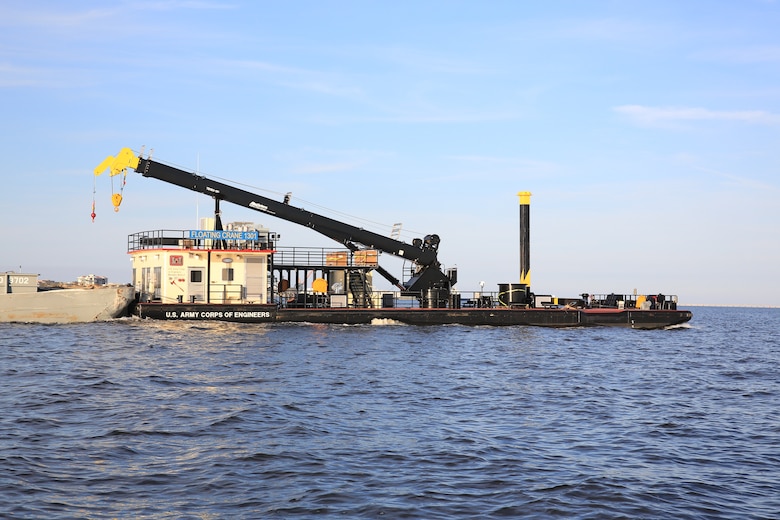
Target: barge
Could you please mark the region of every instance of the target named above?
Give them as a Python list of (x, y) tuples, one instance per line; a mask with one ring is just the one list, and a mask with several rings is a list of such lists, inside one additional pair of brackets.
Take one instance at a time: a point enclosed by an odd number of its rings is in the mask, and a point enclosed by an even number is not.
[(46, 290), (38, 290), (38, 274), (7, 272), (0, 272), (0, 322), (13, 322), (51, 324), (84, 323), (109, 320), (127, 315), (135, 296), (135, 291), (132, 286), (114, 285), (92, 286), (72, 288), (53, 288)]
[(668, 310), (615, 309), (565, 307), (559, 308), (512, 308), (508, 307), (447, 309), (353, 308), (334, 309), (325, 307), (307, 308), (282, 308), (274, 304), (187, 304), (151, 302), (138, 302), (136, 313), (143, 318), (169, 320), (228, 321), (246, 323), (311, 323), (357, 325), (384, 325), (395, 324), (420, 325), (517, 326), (568, 327), (597, 326), (613, 326), (640, 329), (659, 329), (683, 324), (691, 319), (690, 311)]
[[(128, 170), (213, 197), (215, 204), (214, 217), (200, 220), (199, 229), (144, 231), (128, 236), (128, 250), (133, 264), (133, 283), (139, 299), (133, 311), (142, 318), (165, 320), (210, 320), (255, 323), (302, 322), (344, 324), (397, 323), (416, 325), (529, 326), (559, 327), (612, 326), (642, 329), (655, 329), (681, 325), (692, 319), (692, 312), (677, 308), (677, 296), (660, 294), (583, 294), (569, 299), (533, 293), (530, 280), (530, 192), (520, 192), (520, 278), (517, 283), (500, 284), (496, 292), (462, 292), (457, 289), (457, 268), (445, 269), (438, 258), (439, 236), (433, 233), (405, 243), (394, 230), (388, 237), (290, 205), (290, 193), (278, 201), (156, 161), (125, 148), (116, 156), (108, 156), (94, 171), (96, 177), (108, 169), (111, 175), (127, 175)], [(222, 223), (220, 205), (222, 200), (313, 229), (341, 244), (339, 248), (280, 248), (275, 232), (248, 222)], [(378, 263), (383, 253), (406, 260), (407, 266), (399, 279)], [(374, 291), (373, 276), (383, 276), (396, 290)], [(111, 194), (116, 211), (122, 202), (122, 192)]]

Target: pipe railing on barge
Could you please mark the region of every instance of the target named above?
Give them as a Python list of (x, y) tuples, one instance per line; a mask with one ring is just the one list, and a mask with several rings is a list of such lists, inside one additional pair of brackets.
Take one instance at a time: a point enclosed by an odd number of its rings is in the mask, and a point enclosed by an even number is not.
[[(584, 295), (589, 297), (577, 298), (560, 298), (540, 296), (534, 305), (525, 305), (508, 304), (502, 301), (502, 293), (487, 291), (465, 291), (452, 293), (449, 308), (542, 308), (546, 309), (565, 308), (632, 309), (657, 310), (677, 310), (678, 295), (618, 295), (614, 294)], [(276, 303), (284, 307), (321, 307), (342, 306), (340, 297), (335, 305), (330, 302), (333, 296), (347, 296), (341, 295), (315, 293), (309, 290), (295, 292), (294, 297), (280, 298)], [(371, 296), (369, 308), (421, 308), (418, 297), (405, 295), (398, 291), (374, 291)], [(353, 302), (349, 301), (346, 307), (355, 307)]]
[(159, 249), (204, 250), (226, 250), (271, 251), (274, 247), (274, 234), (265, 235), (261, 234), (257, 240), (212, 239), (214, 238), (202, 239), (191, 238), (189, 230), (154, 230), (138, 232), (128, 235), (128, 252)]

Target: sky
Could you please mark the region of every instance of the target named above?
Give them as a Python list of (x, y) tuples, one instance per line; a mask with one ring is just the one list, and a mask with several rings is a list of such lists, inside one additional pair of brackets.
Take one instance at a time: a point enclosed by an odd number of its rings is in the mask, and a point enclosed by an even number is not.
[[(6, 0), (0, 4), (0, 210), (3, 219), (0, 270), (39, 273), (42, 279), (69, 281), (86, 274), (100, 274), (119, 284), (132, 280), (126, 237), (138, 231), (198, 229), (198, 218), (214, 212), (212, 199), (130, 171), (123, 188), (118, 177), (93, 176), (95, 166), (124, 147), (153, 152), (153, 158), (277, 199), (292, 191), (292, 204), (385, 234), (400, 221), (405, 242), (434, 232), (442, 238), (438, 256), (445, 268), (458, 267), (459, 290), (497, 290), (497, 284), (519, 282), (518, 191), (531, 191), (531, 288), (536, 294), (627, 293), (678, 295), (681, 305), (780, 305), (780, 2), (773, 0), (582, 0), (535, 2), (304, 0), (298, 2), (189, 0), (68, 1)], [(223, 203), (223, 221), (252, 221), (279, 233), (283, 247), (339, 247), (337, 243), (310, 230), (246, 208)], [(404, 263), (385, 253), (379, 262), (399, 277)], [(110, 196), (121, 189), (124, 202), (114, 213)]]

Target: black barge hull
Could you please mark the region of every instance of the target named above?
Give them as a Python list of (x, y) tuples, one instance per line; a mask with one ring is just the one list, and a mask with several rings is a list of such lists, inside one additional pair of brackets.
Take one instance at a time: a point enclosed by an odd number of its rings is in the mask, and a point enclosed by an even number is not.
[(472, 326), (530, 326), (553, 327), (612, 326), (639, 329), (658, 329), (687, 323), (692, 317), (692, 312), (684, 310), (606, 309), (542, 308), (484, 308), (450, 309), (356, 308), (279, 308), (275, 305), (253, 304), (185, 304), (138, 303), (135, 312), (141, 318), (177, 321), (187, 320), (240, 322), (247, 323), (286, 323), (290, 322), (332, 324), (382, 324), (394, 322), (411, 325), (441, 325), (456, 324)]

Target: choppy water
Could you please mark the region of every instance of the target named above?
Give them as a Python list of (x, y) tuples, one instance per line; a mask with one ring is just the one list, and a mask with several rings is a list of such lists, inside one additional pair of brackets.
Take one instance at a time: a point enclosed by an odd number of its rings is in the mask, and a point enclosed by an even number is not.
[(73, 326), (0, 325), (0, 517), (5, 518), (338, 518), (777, 518), (780, 513), (780, 309), (696, 308), (691, 327), (672, 330), (576, 329), (367, 326), (262, 325), (169, 323), (132, 320)]

